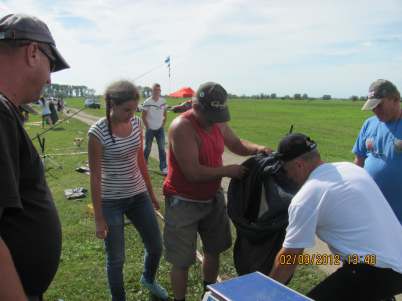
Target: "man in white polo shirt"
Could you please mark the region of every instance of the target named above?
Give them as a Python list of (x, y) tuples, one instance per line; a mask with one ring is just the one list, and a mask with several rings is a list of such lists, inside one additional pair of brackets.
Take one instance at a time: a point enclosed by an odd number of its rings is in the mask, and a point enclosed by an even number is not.
[(165, 138), (164, 127), (166, 120), (166, 103), (165, 99), (161, 97), (161, 88), (159, 83), (155, 83), (152, 88), (152, 96), (145, 100), (143, 104), (142, 119), (146, 128), (145, 141), (144, 155), (147, 162), (151, 151), (153, 140), (155, 136), (157, 142), (159, 155), (159, 166), (162, 174), (167, 176), (167, 168), (165, 146)]
[[(323, 163), (314, 141), (302, 134), (290, 134), (281, 140), (278, 149), (278, 154), (283, 163), (283, 169), (291, 179), (301, 187), (289, 205), (289, 223), (282, 249), (278, 252), (273, 269), (269, 276), (283, 283), (287, 282), (299, 264), (321, 264), (326, 263), (339, 265), (343, 262), (342, 266), (310, 291), (307, 295), (316, 301), (325, 300), (384, 300), (402, 292), (402, 227), (393, 211), (373, 179), (364, 169), (349, 162)], [(314, 247), (316, 235), (328, 245), (333, 254), (303, 254), (304, 249)]]

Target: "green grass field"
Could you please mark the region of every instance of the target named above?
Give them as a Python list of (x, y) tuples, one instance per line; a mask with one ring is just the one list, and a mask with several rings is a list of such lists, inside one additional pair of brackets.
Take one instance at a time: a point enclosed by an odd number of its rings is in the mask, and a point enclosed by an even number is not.
[[(278, 142), (288, 131), (291, 125), (294, 124), (294, 132), (302, 132), (307, 134), (318, 143), (321, 154), (324, 159), (331, 162), (344, 160), (351, 161), (353, 157), (351, 149), (364, 119), (371, 115), (371, 112), (361, 111), (362, 101), (356, 101), (332, 100), (328, 101), (312, 100), (245, 100), (238, 99), (228, 101), (232, 118), (229, 124), (241, 138), (276, 148)], [(101, 117), (105, 115), (103, 101), (101, 99), (102, 109), (85, 109), (86, 113)], [(66, 99), (67, 105), (77, 108), (83, 108), (83, 99)], [(168, 99), (168, 104), (172, 105), (180, 103), (182, 99)], [(169, 111), (167, 126), (177, 115)]]
[(371, 112), (361, 111), (362, 102), (340, 101), (284, 101), (280, 100), (270, 101), (244, 101), (239, 100), (230, 102), (232, 117), (231, 126), (240, 137), (276, 148), (278, 142), (288, 131), (292, 123), (294, 126), (294, 132), (301, 132), (310, 135), (318, 144), (322, 157), (328, 161), (352, 160), (353, 156), (351, 150), (362, 123), (370, 114)]
[[(63, 166), (63, 169), (51, 168), (47, 171), (47, 178), (55, 199), (63, 227), (63, 245), (62, 258), (57, 275), (46, 295), (46, 300), (91, 300), (96, 301), (109, 300), (105, 272), (103, 242), (95, 238), (93, 218), (87, 213), (87, 205), (90, 201), (89, 196), (81, 200), (67, 201), (63, 194), (63, 189), (83, 186), (89, 189), (89, 177), (73, 170), (86, 163), (87, 156), (69, 154), (86, 150), (86, 134), (89, 126), (75, 120), (70, 120), (46, 134), (46, 149), (48, 154), (62, 154), (51, 157)], [(318, 142), (324, 159), (331, 161), (353, 159), (350, 150), (363, 120), (370, 114), (360, 111), (361, 103), (338, 101), (323, 102), (319, 101), (262, 101), (236, 100), (230, 102), (232, 120), (230, 124), (242, 138), (275, 147), (278, 140), (288, 131), (290, 124), (295, 124), (295, 130), (307, 133)], [(126, 254), (125, 277), (128, 300), (149, 300), (147, 292), (141, 289), (138, 282), (142, 270), (143, 252), (141, 240), (134, 229), (128, 225), (126, 229)], [(294, 289), (305, 293), (323, 278), (324, 274), (315, 266), (306, 266), (298, 269), (290, 285)], [(199, 263), (191, 269), (187, 300), (200, 300), (202, 291)], [(159, 175), (156, 161), (151, 160), (150, 167), (153, 185), (163, 207), (163, 200), (161, 192), (163, 178)], [(235, 276), (231, 250), (222, 255), (221, 275), (226, 278)], [(159, 281), (171, 291), (170, 283), (168, 275), (169, 266), (163, 259), (159, 271)], [(26, 126), (31, 137), (43, 130), (34, 122), (40, 119), (36, 117), (29, 121)], [(67, 99), (68, 105), (81, 109), (83, 101), (78, 99)], [(85, 113), (103, 117), (104, 109), (98, 110), (92, 109)], [(76, 137), (85, 138), (81, 148), (73, 144)], [(168, 112), (169, 122), (178, 115)], [(181, 100), (169, 100), (170, 105)]]

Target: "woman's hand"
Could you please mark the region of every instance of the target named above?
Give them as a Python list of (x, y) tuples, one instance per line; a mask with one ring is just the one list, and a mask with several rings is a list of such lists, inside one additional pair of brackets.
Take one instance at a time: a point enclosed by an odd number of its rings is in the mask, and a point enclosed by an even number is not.
[(155, 210), (159, 210), (160, 209), (160, 205), (159, 202), (155, 196), (156, 195), (151, 195), (151, 201)]
[(96, 237), (100, 239), (105, 239), (107, 235), (108, 231), (108, 228), (105, 219), (102, 217), (103, 218), (95, 219), (96, 231)]

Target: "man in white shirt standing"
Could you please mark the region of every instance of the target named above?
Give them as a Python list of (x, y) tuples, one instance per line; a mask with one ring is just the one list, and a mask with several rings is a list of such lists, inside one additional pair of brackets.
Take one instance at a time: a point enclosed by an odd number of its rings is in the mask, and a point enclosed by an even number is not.
[(166, 103), (165, 99), (161, 97), (161, 88), (159, 83), (155, 83), (152, 88), (152, 96), (145, 100), (143, 104), (142, 119), (146, 128), (145, 141), (144, 155), (147, 162), (151, 151), (153, 139), (156, 138), (159, 154), (159, 166), (162, 174), (167, 176), (167, 168), (165, 146), (165, 138), (164, 127), (166, 120)]
[[(327, 264), (340, 265), (339, 269), (325, 279), (309, 292), (308, 296), (317, 301), (354, 300), (384, 300), (402, 292), (402, 228), (396, 216), (377, 185), (367, 171), (349, 162), (327, 163), (322, 161), (314, 141), (302, 134), (290, 134), (281, 140), (278, 149), (278, 154), (283, 163), (283, 168), (289, 178), (302, 187), (293, 198), (289, 207), (289, 221), (282, 249), (278, 253), (270, 277), (286, 284), (299, 264)], [(315, 235), (328, 244), (332, 254), (303, 254), (304, 249), (313, 247), (315, 243)]]

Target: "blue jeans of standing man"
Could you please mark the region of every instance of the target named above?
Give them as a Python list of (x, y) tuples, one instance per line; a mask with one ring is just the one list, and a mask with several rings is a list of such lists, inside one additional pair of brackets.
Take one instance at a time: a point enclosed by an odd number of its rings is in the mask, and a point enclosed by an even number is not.
[(153, 283), (159, 264), (160, 258), (162, 254), (162, 242), (160, 230), (152, 204), (148, 193), (144, 192), (129, 198), (109, 200), (111, 199), (104, 199), (102, 203), (102, 209), (104, 217), (108, 226), (108, 233), (105, 241), (106, 257), (106, 266), (109, 286), (112, 297), (112, 301), (125, 301), (125, 293), (123, 275), (123, 268), (125, 257), (124, 220), (124, 214), (131, 221), (139, 233), (143, 241), (145, 248), (144, 269), (143, 276), (148, 282)]
[(147, 162), (151, 151), (153, 139), (156, 138), (157, 146), (158, 144), (159, 160), (159, 166), (161, 171), (167, 167), (166, 161), (165, 142), (165, 136), (164, 129), (162, 126), (160, 129), (154, 130), (150, 129), (146, 129), (145, 137), (145, 141), (144, 156)]

